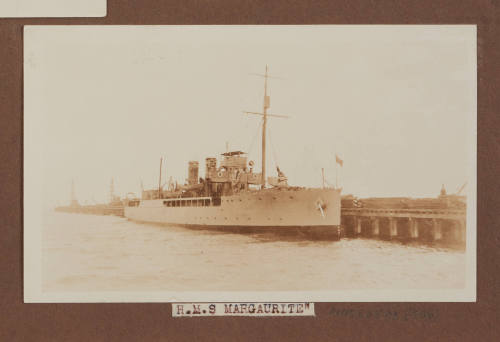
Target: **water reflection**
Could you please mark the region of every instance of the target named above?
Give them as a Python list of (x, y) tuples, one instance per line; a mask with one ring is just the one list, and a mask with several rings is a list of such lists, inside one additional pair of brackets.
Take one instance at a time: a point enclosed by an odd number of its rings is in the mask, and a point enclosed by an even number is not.
[(460, 288), (464, 287), (465, 257), (463, 251), (436, 246), (367, 239), (343, 239), (337, 242), (304, 240), (299, 236), (284, 236), (262, 233), (239, 234), (134, 223), (123, 218), (59, 213), (48, 213), (45, 218), (43, 233), (43, 287), (45, 291), (142, 291), (146, 290), (207, 291), (280, 291), (358, 289), (431, 289)]

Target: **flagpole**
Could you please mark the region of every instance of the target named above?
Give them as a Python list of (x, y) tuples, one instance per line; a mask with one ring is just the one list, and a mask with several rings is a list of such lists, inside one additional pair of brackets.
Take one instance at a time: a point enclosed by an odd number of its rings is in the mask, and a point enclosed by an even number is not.
[(337, 161), (335, 161), (336, 169), (336, 189), (338, 189), (338, 165)]
[(343, 166), (343, 161), (336, 153), (335, 156), (336, 172), (336, 177), (335, 186), (338, 190), (338, 165), (339, 163), (342, 168)]

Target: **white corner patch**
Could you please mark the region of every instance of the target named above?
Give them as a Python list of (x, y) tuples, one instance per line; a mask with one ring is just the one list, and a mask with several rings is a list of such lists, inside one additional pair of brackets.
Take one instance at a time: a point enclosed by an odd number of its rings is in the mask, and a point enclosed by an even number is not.
[(0, 18), (17, 17), (23, 17), (27, 18), (32, 17), (105, 17), (107, 10), (107, 0), (27, 0), (0, 0)]

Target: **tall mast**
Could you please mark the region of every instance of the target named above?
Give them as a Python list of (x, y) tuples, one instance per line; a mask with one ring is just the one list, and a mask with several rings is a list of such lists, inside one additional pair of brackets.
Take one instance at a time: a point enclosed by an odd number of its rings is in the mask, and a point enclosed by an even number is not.
[(263, 110), (263, 114), (262, 137), (262, 172), (261, 177), (262, 175), (261, 184), (262, 188), (264, 188), (266, 184), (266, 137), (267, 115), (267, 110), (270, 104), (270, 98), (267, 94), (268, 67), (266, 64), (266, 66), (264, 78), (265, 82), (264, 83), (264, 93)]
[(270, 106), (270, 97), (267, 93), (267, 86), (268, 78), (274, 78), (268, 75), (268, 66), (266, 65), (265, 75), (255, 74), (255, 75), (264, 77), (265, 82), (264, 83), (264, 96), (263, 113), (255, 112), (244, 111), (244, 113), (249, 114), (261, 115), (263, 117), (262, 134), (262, 164), (261, 183), (261, 187), (264, 188), (266, 184), (266, 137), (267, 117), (289, 118), (285, 115), (272, 114), (268, 114), (267, 110)]

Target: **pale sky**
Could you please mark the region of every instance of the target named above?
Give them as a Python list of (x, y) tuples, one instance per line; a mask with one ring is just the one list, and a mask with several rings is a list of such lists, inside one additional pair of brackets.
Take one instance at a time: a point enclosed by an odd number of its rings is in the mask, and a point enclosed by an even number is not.
[(338, 178), (344, 194), (360, 196), (391, 196), (436, 197), (443, 182), (450, 193), (470, 179), (475, 157), (471, 147), (475, 140), (476, 104), (476, 31), (474, 26), (302, 26), (191, 27), (159, 26), (69, 26), (33, 27), (25, 29), (25, 121), (36, 126), (36, 130), (25, 132), (25, 145), (41, 160), (40, 179), (44, 186), (44, 200), (51, 205), (68, 203), (71, 179), (75, 180), (77, 196), (80, 203), (107, 202), (110, 181), (113, 176), (117, 193), (139, 192), (141, 179), (146, 188), (158, 187), (159, 157), (165, 157), (163, 178), (171, 176), (181, 182), (186, 178), (188, 160), (197, 160), (204, 175), (204, 157), (217, 156), (227, 148), (247, 151), (260, 171), (260, 119), (255, 116), (246, 117), (241, 111), (262, 111), (263, 79), (251, 73), (263, 73), (267, 63), (271, 74), (284, 79), (270, 79), (271, 113), (290, 115), (290, 119), (270, 118), (268, 126), (268, 176), (275, 176), (275, 162), (285, 172), (291, 185), (320, 186), (323, 166), (328, 183), (335, 184), (335, 152), (345, 161)]

